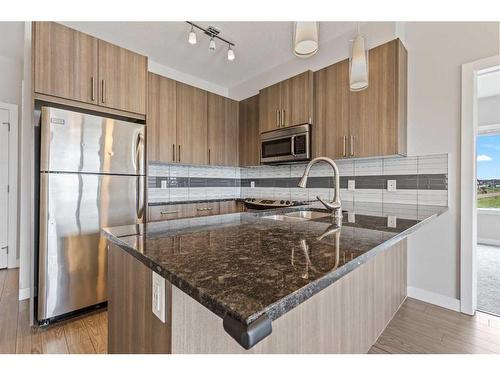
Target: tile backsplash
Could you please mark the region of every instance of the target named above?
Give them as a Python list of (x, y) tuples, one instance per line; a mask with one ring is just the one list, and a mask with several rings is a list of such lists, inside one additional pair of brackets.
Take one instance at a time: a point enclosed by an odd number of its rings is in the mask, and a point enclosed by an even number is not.
[[(311, 169), (306, 190), (296, 187), (307, 164), (248, 167), (191, 166), (175, 164), (160, 164), (154, 163), (149, 165), (149, 202), (167, 202), (212, 199), (247, 198), (261, 198), (308, 201), (316, 199), (317, 196), (333, 198), (334, 186), (331, 167), (325, 163), (318, 163)], [(340, 172), (340, 192), (342, 201), (440, 205), (446, 206), (448, 202), (447, 178), (448, 174), (448, 154), (419, 156), (336, 161)], [(387, 191), (387, 180), (396, 180), (396, 191)], [(348, 190), (348, 181), (354, 181), (354, 190)]]

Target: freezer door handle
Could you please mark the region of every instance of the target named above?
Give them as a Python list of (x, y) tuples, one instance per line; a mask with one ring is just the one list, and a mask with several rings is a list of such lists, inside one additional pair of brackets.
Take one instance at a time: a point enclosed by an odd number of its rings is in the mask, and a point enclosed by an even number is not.
[(136, 172), (139, 176), (140, 175), (144, 174), (144, 138), (143, 133), (138, 133), (135, 148), (136, 148), (135, 152), (136, 156)]

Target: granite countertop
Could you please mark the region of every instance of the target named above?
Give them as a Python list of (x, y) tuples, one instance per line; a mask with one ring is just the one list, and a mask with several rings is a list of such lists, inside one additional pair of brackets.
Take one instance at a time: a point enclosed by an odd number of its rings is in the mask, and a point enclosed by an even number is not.
[(329, 216), (307, 221), (284, 221), (272, 220), (263, 216), (303, 210), (326, 212), (313, 205), (263, 211), (212, 216), (142, 224), (138, 225), (109, 228), (102, 230), (108, 239), (129, 253), (216, 314), (224, 319), (224, 328), (234, 337), (226, 327), (226, 318), (247, 328), (264, 320), (273, 321), (358, 267), (374, 256), (407, 236), (428, 221), (446, 211), (448, 207), (371, 203), (352, 204), (344, 206), (343, 223), (340, 230), (320, 240), (317, 238), (326, 231), (334, 229)]

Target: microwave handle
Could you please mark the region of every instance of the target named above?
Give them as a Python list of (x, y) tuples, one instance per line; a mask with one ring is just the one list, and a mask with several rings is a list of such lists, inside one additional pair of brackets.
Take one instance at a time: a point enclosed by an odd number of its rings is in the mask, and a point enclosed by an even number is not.
[(294, 134), (291, 138), (291, 155), (295, 157), (296, 156), (295, 151), (295, 136)]

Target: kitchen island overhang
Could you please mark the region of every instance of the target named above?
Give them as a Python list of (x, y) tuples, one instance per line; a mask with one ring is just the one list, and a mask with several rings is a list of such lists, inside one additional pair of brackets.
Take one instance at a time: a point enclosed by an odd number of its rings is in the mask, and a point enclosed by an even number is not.
[[(359, 208), (354, 222), (349, 223), (349, 212), (345, 212), (344, 225), (338, 236), (340, 248), (335, 249), (335, 238), (317, 241), (317, 237), (329, 227), (328, 220), (301, 222), (278, 222), (264, 217), (273, 214), (314, 209), (300, 207), (256, 213), (235, 214), (108, 229), (105, 234), (112, 244), (131, 255), (148, 268), (161, 275), (172, 284), (172, 295), (186, 294), (222, 319), (225, 331), (245, 349), (260, 346), (259, 342), (274, 331), (271, 324), (320, 292), (344, 278), (379, 254), (395, 247), (411, 233), (446, 210), (446, 207), (397, 205), (385, 207), (385, 211), (391, 213), (398, 212), (399, 218), (394, 228), (387, 227), (387, 214), (381, 211), (378, 217), (373, 214), (378, 206), (366, 205), (366, 212)], [(400, 295), (406, 297), (406, 287), (401, 291)], [(339, 258), (340, 264), (334, 262), (335, 254)], [(190, 352), (186, 348), (181, 352)]]

